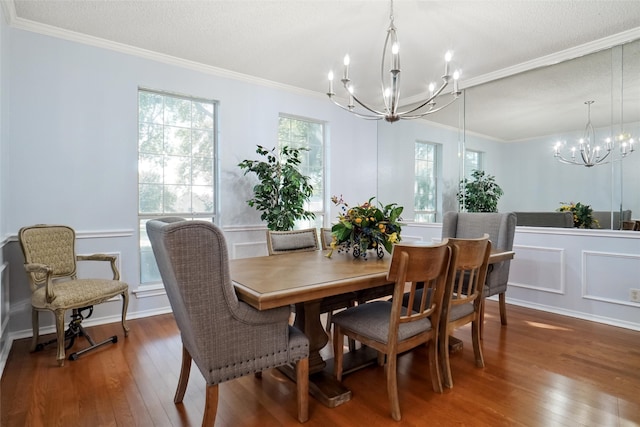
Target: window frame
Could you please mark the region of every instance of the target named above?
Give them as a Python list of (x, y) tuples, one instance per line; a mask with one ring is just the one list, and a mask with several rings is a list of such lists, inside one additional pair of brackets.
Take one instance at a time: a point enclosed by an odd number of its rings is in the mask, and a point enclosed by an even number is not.
[(311, 210), (316, 216), (315, 220), (302, 220), (296, 221), (295, 229), (302, 228), (324, 227), (328, 225), (329, 221), (327, 212), (328, 206), (328, 166), (328, 122), (317, 119), (284, 113), (279, 113), (278, 118), (278, 132), (276, 144), (279, 150), (283, 142), (280, 138), (280, 127), (281, 119), (294, 120), (319, 125), (322, 127), (322, 139), (321, 143), (322, 161), (322, 191), (319, 198), (322, 202), (322, 210)]
[[(149, 250), (143, 250), (143, 235), (147, 240), (145, 225), (147, 221), (151, 219), (171, 217), (182, 217), (188, 220), (206, 220), (216, 224), (219, 217), (220, 195), (219, 138), (219, 101), (210, 99), (143, 87), (138, 87), (137, 93), (138, 109), (138, 126), (137, 151), (138, 155), (137, 170), (137, 194), (138, 208), (137, 212), (138, 232), (139, 284), (141, 288), (155, 287), (162, 282), (159, 277), (148, 280), (143, 280), (143, 259)], [(141, 203), (140, 161), (140, 155), (145, 153), (140, 151), (141, 124), (140, 97), (143, 92), (162, 96), (164, 101), (164, 97), (168, 97), (192, 102), (211, 104), (212, 108), (212, 156), (211, 161), (212, 187), (212, 202), (213, 206), (210, 211), (196, 212), (166, 212), (142, 213), (140, 207)], [(164, 179), (164, 163), (163, 165), (163, 179), (162, 186), (166, 185)], [(189, 131), (196, 129), (200, 130), (203, 128), (194, 128), (192, 123)], [(163, 116), (162, 124), (163, 128), (167, 125)], [(193, 208), (193, 199), (191, 199), (190, 208)], [(166, 140), (163, 132), (163, 145)], [(193, 181), (188, 186), (193, 187)], [(189, 157), (194, 158), (192, 152)], [(163, 146), (163, 157), (165, 152)]]
[[(467, 180), (471, 180), (472, 178), (471, 174), (473, 170), (479, 170), (484, 171), (485, 152), (479, 150), (469, 149), (465, 149), (464, 162), (464, 176)], [(469, 153), (474, 153), (478, 161), (474, 162), (478, 166), (471, 169), (467, 164), (467, 157)]]
[[(441, 187), (441, 170), (442, 166), (441, 161), (441, 150), (442, 152), (441, 144), (422, 140), (416, 140), (414, 143), (414, 185), (413, 204), (414, 222), (421, 223), (433, 223), (438, 220), (439, 212), (439, 208), (441, 204), (442, 191)], [(418, 161), (428, 161), (432, 166), (432, 173), (435, 182), (433, 186), (434, 190), (435, 210), (429, 210), (417, 209), (416, 202), (416, 192), (418, 185), (418, 177), (417, 173)], [(428, 159), (418, 159), (416, 153), (418, 145), (422, 145), (432, 147), (433, 160), (429, 161)], [(418, 215), (432, 215), (432, 220), (419, 220)]]

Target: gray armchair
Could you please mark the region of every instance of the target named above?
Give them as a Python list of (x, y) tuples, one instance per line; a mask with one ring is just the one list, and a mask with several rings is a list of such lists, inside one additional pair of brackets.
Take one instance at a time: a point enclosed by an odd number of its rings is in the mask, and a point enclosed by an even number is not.
[(307, 337), (296, 329), (288, 325), (290, 310), (288, 306), (264, 311), (259, 311), (238, 300), (230, 277), (226, 242), (222, 231), (211, 223), (204, 221), (184, 221), (181, 217), (147, 221), (147, 231), (183, 343), (182, 366), (174, 403), (181, 403), (186, 390), (192, 359), (207, 382), (203, 425), (214, 425), (217, 408), (219, 383), (289, 363), (296, 363), (298, 420), (304, 423), (308, 418), (308, 366), (309, 344)]
[[(447, 212), (443, 216), (442, 238), (477, 239), (488, 233), (494, 251), (509, 251), (513, 249), (513, 245), (516, 223), (516, 214), (512, 212), (506, 213), (469, 213)], [(499, 295), (501, 323), (507, 325), (505, 294), (509, 275), (510, 259), (499, 263), (493, 264), (489, 269), (483, 295), (485, 297)]]

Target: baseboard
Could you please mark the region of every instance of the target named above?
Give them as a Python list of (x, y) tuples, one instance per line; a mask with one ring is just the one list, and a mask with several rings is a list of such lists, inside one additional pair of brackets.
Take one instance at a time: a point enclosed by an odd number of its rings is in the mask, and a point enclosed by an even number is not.
[[(16, 340), (32, 337), (32, 331), (30, 327), (29, 329), (7, 333), (6, 339), (3, 346), (0, 350), (0, 376), (2, 375), (13, 343)], [(150, 317), (158, 315), (167, 314), (172, 312), (170, 306), (137, 312), (127, 312), (127, 320)], [(112, 323), (117, 323), (121, 321), (120, 315), (114, 315), (97, 318), (92, 318), (83, 320), (83, 325), (88, 327)], [(40, 328), (40, 335), (55, 333), (55, 324)], [(134, 329), (131, 333), (135, 333)]]

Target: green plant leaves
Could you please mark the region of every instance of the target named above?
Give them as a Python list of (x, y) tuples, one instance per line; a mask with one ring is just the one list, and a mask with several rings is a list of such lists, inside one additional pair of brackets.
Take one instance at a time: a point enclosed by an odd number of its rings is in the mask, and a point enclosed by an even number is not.
[(302, 174), (297, 168), (300, 163), (299, 152), (308, 150), (301, 148), (292, 148), (284, 146), (279, 149), (275, 148), (269, 150), (257, 144), (256, 152), (267, 160), (245, 160), (237, 165), (244, 170), (244, 176), (251, 172), (256, 174), (260, 182), (253, 187), (254, 197), (246, 202), (251, 206), (262, 212), (261, 219), (266, 221), (269, 229), (282, 231), (291, 230), (298, 219), (314, 219), (315, 215), (303, 208), (313, 193), (313, 188), (309, 183), (310, 178)]
[(472, 181), (467, 180), (466, 178), (460, 181), (460, 190), (457, 195), (459, 201), (468, 212), (497, 212), (497, 206), (499, 198), (503, 195), (503, 191), (495, 181), (495, 177), (491, 175), (485, 175), (485, 171), (475, 170), (472, 173)]

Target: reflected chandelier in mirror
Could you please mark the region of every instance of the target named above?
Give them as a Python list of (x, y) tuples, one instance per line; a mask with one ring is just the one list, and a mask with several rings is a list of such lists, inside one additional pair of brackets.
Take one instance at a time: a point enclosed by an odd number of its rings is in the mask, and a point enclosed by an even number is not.
[[(570, 148), (570, 158), (566, 157), (561, 154), (561, 148), (566, 144), (563, 142), (556, 142), (554, 155), (561, 163), (590, 167), (621, 160), (634, 151), (634, 140), (630, 134), (622, 132), (614, 139), (607, 137), (604, 141), (604, 149), (597, 145), (597, 141), (595, 131), (591, 122), (591, 105), (596, 101), (585, 101), (588, 111), (588, 118), (583, 138), (578, 141), (578, 147), (574, 146)], [(615, 153), (615, 147), (616, 141), (619, 145), (619, 157)]]

